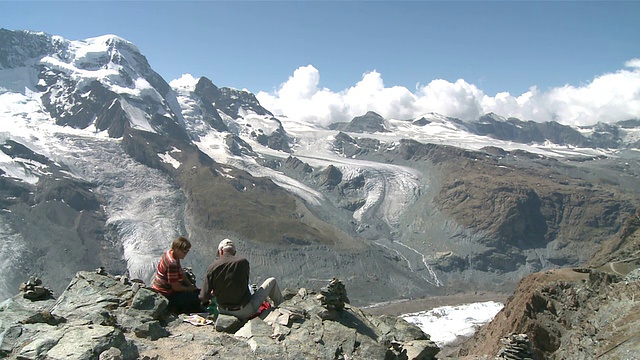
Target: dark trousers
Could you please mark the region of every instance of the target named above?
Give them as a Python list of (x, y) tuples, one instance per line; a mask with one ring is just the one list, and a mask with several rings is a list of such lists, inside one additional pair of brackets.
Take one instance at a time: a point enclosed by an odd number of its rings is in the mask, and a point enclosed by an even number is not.
[(168, 310), (171, 312), (176, 314), (189, 313), (200, 313), (205, 311), (200, 302), (198, 296), (200, 291), (198, 290), (191, 292), (177, 292), (171, 295), (167, 296), (168, 301), (169, 299)]

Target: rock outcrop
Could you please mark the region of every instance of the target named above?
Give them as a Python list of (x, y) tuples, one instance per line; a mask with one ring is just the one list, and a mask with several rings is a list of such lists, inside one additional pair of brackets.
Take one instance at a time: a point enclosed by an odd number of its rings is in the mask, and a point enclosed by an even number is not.
[(539, 359), (630, 359), (629, 354), (637, 354), (640, 349), (640, 338), (637, 333), (637, 329), (640, 324), (640, 306), (637, 300), (640, 296), (639, 269), (623, 275), (625, 266), (614, 263), (610, 263), (599, 269), (576, 268), (572, 269), (558, 269), (529, 275), (520, 282), (515, 292), (492, 322), (480, 329), (470, 340), (463, 344), (458, 353), (459, 357), (470, 358), (481, 356), (504, 354), (504, 343), (500, 340), (511, 334), (526, 334), (531, 344), (532, 353)]
[[(302, 288), (295, 294), (290, 291), (282, 304), (245, 323), (228, 316), (220, 315), (215, 325), (194, 326), (167, 312), (167, 299), (124, 276), (112, 276), (100, 271), (78, 272), (65, 291), (55, 300), (52, 296), (37, 302), (18, 295), (0, 304), (0, 357), (13, 357), (23, 359), (168, 359), (172, 358), (193, 359), (225, 358), (268, 359), (434, 359), (440, 348), (422, 330), (400, 318), (389, 316), (373, 316), (343, 302), (341, 308), (321, 302), (322, 295)], [(346, 297), (346, 290), (336, 278), (328, 288), (338, 288), (342, 300)], [(328, 319), (322, 316), (328, 309), (334, 314)]]

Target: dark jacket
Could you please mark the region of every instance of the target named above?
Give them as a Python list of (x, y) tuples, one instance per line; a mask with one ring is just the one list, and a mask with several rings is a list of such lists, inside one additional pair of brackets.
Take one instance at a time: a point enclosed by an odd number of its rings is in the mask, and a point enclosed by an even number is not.
[(210, 265), (203, 283), (200, 294), (200, 300), (206, 304), (211, 297), (211, 290), (216, 298), (219, 305), (226, 307), (244, 306), (250, 301), (251, 297), (249, 290), (249, 278), (250, 268), (248, 260), (242, 257), (228, 254), (223, 254)]

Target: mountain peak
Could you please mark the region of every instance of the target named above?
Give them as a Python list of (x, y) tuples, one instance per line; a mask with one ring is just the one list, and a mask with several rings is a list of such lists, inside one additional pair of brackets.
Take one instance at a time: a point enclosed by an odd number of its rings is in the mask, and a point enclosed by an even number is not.
[(415, 119), (423, 119), (431, 121), (442, 122), (446, 122), (451, 120), (453, 118), (446, 116), (439, 113), (432, 112), (428, 112), (416, 117)]
[(346, 131), (351, 132), (368, 132), (372, 133), (377, 132), (383, 132), (387, 131), (385, 124), (385, 119), (380, 115), (373, 111), (369, 111), (363, 115), (359, 116), (353, 118), (350, 123), (336, 123), (330, 124), (328, 128), (334, 130)]
[(377, 113), (373, 111), (367, 111), (367, 112), (364, 116), (364, 117), (371, 118), (383, 119), (383, 117)]
[(495, 113), (491, 112), (484, 115), (479, 119), (480, 121), (483, 119), (490, 119), (494, 121), (505, 122), (506, 120), (506, 118)]
[(140, 50), (131, 42), (119, 36), (111, 34), (99, 36), (98, 37), (88, 38), (82, 41), (88, 45), (92, 45), (97, 46), (103, 45), (107, 47), (106, 49), (113, 48), (124, 48), (140, 53)]

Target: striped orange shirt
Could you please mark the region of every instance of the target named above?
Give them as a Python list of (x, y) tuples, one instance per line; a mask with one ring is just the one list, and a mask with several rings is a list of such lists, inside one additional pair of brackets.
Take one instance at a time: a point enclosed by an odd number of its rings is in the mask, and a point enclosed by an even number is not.
[(174, 293), (171, 287), (171, 283), (182, 282), (184, 278), (184, 273), (180, 263), (180, 259), (173, 258), (171, 250), (167, 250), (162, 256), (158, 264), (156, 273), (151, 287), (156, 291), (164, 295), (170, 295)]

